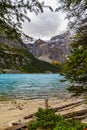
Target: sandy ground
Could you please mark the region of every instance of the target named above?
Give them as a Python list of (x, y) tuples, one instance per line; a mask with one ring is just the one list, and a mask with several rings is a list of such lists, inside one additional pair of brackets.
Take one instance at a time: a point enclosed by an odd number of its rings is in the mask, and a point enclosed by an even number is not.
[[(23, 122), (27, 122), (29, 120), (24, 120), (24, 117), (30, 115), (30, 114), (34, 114), (38, 109), (38, 108), (42, 107), (40, 108), (45, 108), (45, 100), (43, 99), (35, 99), (31, 100), (20, 100), (4, 101), (0, 101), (0, 130), (4, 130), (7, 127), (12, 125), (12, 121), (13, 122), (20, 120)], [(76, 102), (83, 100), (81, 97), (77, 98), (73, 97), (73, 98), (60, 99), (56, 98), (52, 98), (48, 100), (48, 103), (49, 107), (54, 108), (62, 106), (68, 104)], [(80, 104), (80, 105), (69, 109), (69, 108), (65, 110), (59, 112), (62, 116), (62, 114), (70, 112), (75, 111), (81, 110), (87, 108), (87, 106), (84, 102), (83, 104)], [(87, 119), (85, 119), (84, 122), (87, 122)]]

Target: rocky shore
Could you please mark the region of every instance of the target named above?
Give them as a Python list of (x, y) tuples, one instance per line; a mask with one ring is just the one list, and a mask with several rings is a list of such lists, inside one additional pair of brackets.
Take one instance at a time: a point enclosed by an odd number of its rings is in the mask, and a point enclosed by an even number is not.
[[(35, 117), (33, 116), (36, 111), (41, 107), (41, 108), (45, 108), (46, 106), (46, 100), (42, 99), (35, 99), (31, 100), (14, 100), (4, 101), (0, 101), (0, 130), (12, 130), (11, 128), (12, 126), (17, 127), (21, 126), (25, 127), (25, 124), (31, 120), (31, 119)], [(71, 116), (69, 115), (75, 113), (73, 114), (79, 113), (76, 115), (76, 119), (77, 118), (82, 120), (82, 122), (87, 123), (87, 115), (86, 117), (87, 110), (86, 110), (87, 108), (86, 99), (85, 99), (82, 97), (73, 97), (71, 98), (66, 98), (62, 99), (56, 98), (52, 98), (48, 99), (48, 107), (51, 108), (56, 109), (57, 112), (55, 113), (62, 115), (67, 118)]]

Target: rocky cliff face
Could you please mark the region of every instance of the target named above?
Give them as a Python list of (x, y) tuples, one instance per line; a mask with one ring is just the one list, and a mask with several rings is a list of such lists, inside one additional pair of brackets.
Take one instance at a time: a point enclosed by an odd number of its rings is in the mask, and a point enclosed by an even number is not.
[(36, 59), (29, 51), (25, 44), (24, 44), (20, 38), (18, 39), (14, 38), (16, 39), (11, 39), (7, 37), (3, 36), (0, 36), (0, 73), (4, 72), (11, 73), (22, 73), (20, 72), (27, 73), (44, 73), (48, 71), (49, 72), (59, 72), (59, 67), (54, 66), (48, 63), (44, 62), (41, 61)]
[(40, 39), (35, 42), (34, 44), (29, 44), (31, 43), (27, 44), (27, 45), (31, 53), (36, 57), (41, 60), (45, 61), (50, 62), (50, 63), (54, 61), (61, 62), (65, 62), (67, 58), (71, 53), (72, 47), (71, 49), (70, 42), (71, 44), (70, 33), (68, 32), (66, 32), (60, 35), (56, 35), (58, 36), (53, 37), (48, 41), (44, 41)]

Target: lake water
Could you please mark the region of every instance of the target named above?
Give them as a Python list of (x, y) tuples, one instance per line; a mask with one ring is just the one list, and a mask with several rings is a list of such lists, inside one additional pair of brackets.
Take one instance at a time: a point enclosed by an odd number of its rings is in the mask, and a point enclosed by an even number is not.
[(69, 83), (68, 81), (64, 82), (59, 81), (64, 79), (64, 77), (59, 74), (0, 74), (0, 96), (5, 95), (10, 97), (11, 98), (29, 99), (38, 98), (43, 98), (52, 97), (59, 96), (57, 97), (66, 96), (67, 94), (67, 92), (66, 87), (67, 87)]

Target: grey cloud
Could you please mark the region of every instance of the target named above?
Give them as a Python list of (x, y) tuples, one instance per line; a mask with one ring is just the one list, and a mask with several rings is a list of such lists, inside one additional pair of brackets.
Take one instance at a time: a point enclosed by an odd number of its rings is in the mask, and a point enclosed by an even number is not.
[[(64, 14), (60, 12), (51, 12), (50, 10), (46, 9), (44, 9), (44, 13), (40, 14), (36, 16), (35, 14), (30, 13), (28, 14), (31, 19), (31, 21), (29, 24), (27, 21), (24, 23), (23, 24), (23, 31), (28, 35), (36, 39), (40, 38), (44, 39), (48, 39), (52, 37), (53, 36), (57, 35), (66, 29), (67, 25), (67, 21), (65, 20), (64, 19)], [(48, 0), (44, 0), (45, 1), (45, 4), (48, 5), (49, 5), (54, 9), (58, 6), (57, 3), (58, 5), (58, 0), (52, 0), (54, 1)], [(44, 1), (42, 0), (40, 0), (38, 1)]]
[(24, 23), (23, 27), (26, 34), (27, 33), (29, 35), (34, 37), (35, 38), (44, 38), (42, 39), (46, 38), (50, 38), (52, 36), (57, 34), (60, 27), (62, 21), (61, 20), (60, 15), (56, 14), (58, 13), (51, 12), (47, 10), (42, 14), (38, 14), (40, 15), (36, 16), (33, 14), (31, 18), (31, 22), (29, 23), (25, 22), (27, 23)]

